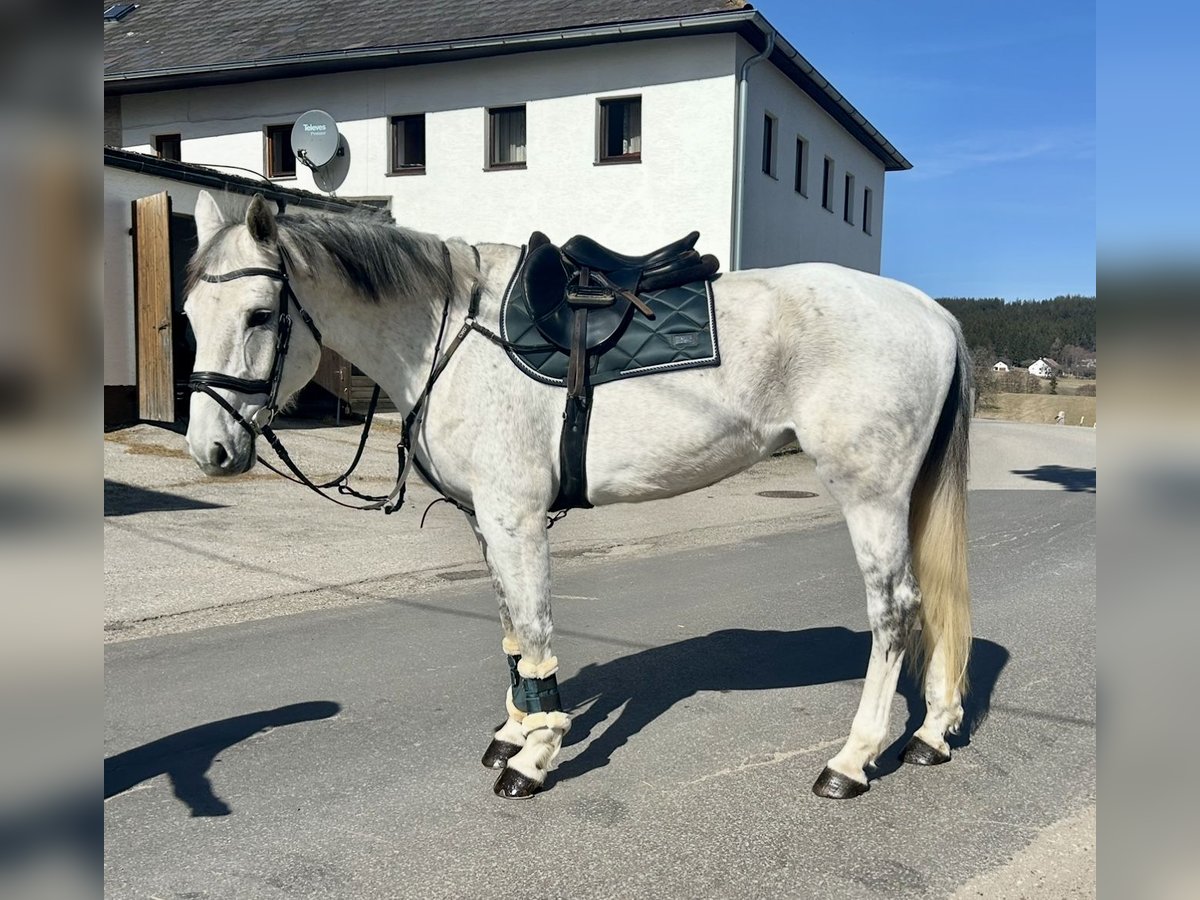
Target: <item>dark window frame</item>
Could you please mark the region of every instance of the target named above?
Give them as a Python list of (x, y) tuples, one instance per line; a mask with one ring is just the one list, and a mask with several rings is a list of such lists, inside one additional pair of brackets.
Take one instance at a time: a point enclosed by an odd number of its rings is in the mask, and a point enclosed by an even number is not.
[(843, 209), (843, 219), (845, 223), (853, 226), (855, 223), (853, 218), (855, 206), (854, 202), (856, 191), (856, 177), (851, 173), (845, 172), (843, 182), (844, 186)]
[(832, 213), (833, 211), (833, 181), (835, 165), (832, 158), (825, 155), (823, 165), (822, 202), (822, 208)]
[[(180, 132), (171, 134), (154, 135), (155, 153), (159, 158), (176, 161), (182, 161), (181, 148), (182, 144)], [(164, 149), (170, 144), (174, 144), (175, 155), (166, 155)]]
[(776, 171), (776, 163), (778, 139), (778, 118), (768, 112), (764, 112), (762, 158), (762, 172), (772, 178), (777, 178)]
[[(269, 179), (278, 180), (293, 179), (297, 177), (297, 160), (291, 142), (292, 123), (282, 123), (264, 125), (264, 172)], [(275, 143), (281, 136), (286, 142), (284, 160), (290, 155), (292, 167), (290, 172), (285, 169), (274, 171)]]
[[(388, 175), (422, 175), (426, 173), (427, 151), (427, 130), (425, 113), (411, 113), (390, 116), (388, 131)], [(407, 122), (420, 121), (420, 149), (421, 163), (413, 163), (397, 164), (398, 151), (407, 150), (407, 144), (402, 148), (397, 140), (397, 127), (401, 122), (406, 123), (406, 135), (407, 137)]]
[(610, 111), (614, 107), (636, 102), (638, 110), (638, 127), (637, 136), (640, 146), (643, 135), (641, 126), (642, 94), (613, 97), (598, 98), (597, 102), (596, 153), (596, 164), (600, 165), (641, 163), (641, 149), (635, 152), (614, 154), (606, 152), (609, 135)]
[(873, 235), (873, 227), (872, 223), (873, 211), (873, 192), (871, 188), (864, 188), (863, 202), (862, 229), (865, 234), (869, 235)]
[(809, 141), (797, 134), (796, 141), (796, 154), (794, 180), (794, 191), (803, 197), (808, 199)]
[[(486, 163), (485, 170), (490, 171), (498, 171), (526, 169), (529, 155), (529, 147), (527, 105), (523, 103), (494, 107), (489, 107), (486, 111), (487, 120), (485, 158)], [(524, 142), (525, 160), (510, 162), (498, 161), (497, 156), (496, 131), (499, 115), (520, 110), (524, 123)]]

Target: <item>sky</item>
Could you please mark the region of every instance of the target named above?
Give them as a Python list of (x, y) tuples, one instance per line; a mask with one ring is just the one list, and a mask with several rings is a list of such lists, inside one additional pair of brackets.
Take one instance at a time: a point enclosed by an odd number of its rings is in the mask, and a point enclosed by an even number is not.
[(784, 0), (757, 0), (752, 4), (915, 166), (912, 170), (887, 174), (885, 185), (882, 274), (913, 284), (935, 297), (1000, 297), (1010, 300), (1096, 293), (1096, 139), (1095, 6), (1085, 0), (989, 2), (845, 0), (822, 4)]

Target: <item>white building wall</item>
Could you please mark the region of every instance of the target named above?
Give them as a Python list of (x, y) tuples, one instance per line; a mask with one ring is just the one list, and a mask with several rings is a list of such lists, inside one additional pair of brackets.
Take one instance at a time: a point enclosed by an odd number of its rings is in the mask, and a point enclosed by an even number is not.
[[(537, 228), (559, 243), (575, 233), (586, 233), (622, 252), (643, 253), (697, 228), (703, 234), (698, 248), (728, 262), (732, 187), (736, 36), (714, 35), (531, 53), (504, 57), (123, 97), (124, 147), (152, 153), (154, 134), (181, 133), (184, 162), (239, 165), (262, 172), (265, 125), (291, 122), (308, 108), (323, 108), (336, 118), (352, 149), (349, 175), (337, 194), (344, 197), (388, 196), (398, 223), (465, 240), (522, 243)], [(597, 98), (632, 94), (642, 95), (642, 163), (595, 166)], [(527, 169), (485, 171), (487, 107), (527, 103)], [(388, 124), (390, 115), (426, 113), (426, 175), (388, 175)], [(315, 190), (310, 173), (301, 166), (297, 178), (280, 180), (281, 185)]]
[[(876, 274), (880, 269), (885, 166), (881, 161), (850, 135), (809, 96), (771, 64), (762, 61), (750, 68), (745, 167), (745, 217), (742, 247), (742, 268), (777, 266), (800, 261), (830, 261)], [(775, 179), (762, 171), (763, 128), (764, 116), (768, 112), (777, 118)], [(808, 140), (808, 189), (806, 198), (794, 190), (797, 136)], [(821, 192), (824, 156), (834, 159), (832, 213), (823, 208)], [(852, 226), (843, 220), (844, 175), (849, 171), (855, 178)], [(864, 187), (873, 190), (872, 235), (863, 232), (861, 219)], [(739, 40), (738, 65), (755, 52), (747, 43)]]

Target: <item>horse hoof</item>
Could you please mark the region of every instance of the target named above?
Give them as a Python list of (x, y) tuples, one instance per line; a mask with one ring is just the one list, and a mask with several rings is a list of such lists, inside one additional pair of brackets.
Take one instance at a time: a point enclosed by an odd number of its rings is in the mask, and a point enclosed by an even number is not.
[(854, 798), (868, 791), (869, 785), (861, 783), (826, 766), (821, 773), (812, 788), (814, 794), (824, 798), (841, 800)]
[(493, 739), (484, 754), (481, 761), (485, 768), (494, 769), (503, 769), (508, 761), (520, 751), (521, 747), (517, 745), (497, 739)]
[(541, 786), (541, 782), (536, 781), (526, 776), (513, 768), (504, 768), (498, 777), (493, 788), (495, 795), (510, 799), (522, 799), (532, 797)]
[(908, 764), (926, 766), (938, 765), (948, 762), (951, 758), (950, 754), (941, 751), (931, 746), (914, 735), (902, 753), (902, 761)]

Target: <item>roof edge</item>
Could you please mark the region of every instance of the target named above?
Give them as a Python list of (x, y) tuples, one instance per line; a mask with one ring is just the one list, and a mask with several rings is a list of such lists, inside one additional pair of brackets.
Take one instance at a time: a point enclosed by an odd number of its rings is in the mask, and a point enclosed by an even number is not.
[(330, 211), (347, 212), (361, 207), (353, 201), (325, 196), (304, 190), (281, 187), (273, 183), (226, 173), (212, 167), (170, 160), (109, 146), (104, 146), (104, 165), (148, 175), (167, 178), (201, 186), (249, 195), (258, 193), (271, 200)]
[(521, 32), (470, 39), (364, 48), (276, 57), (258, 61), (222, 64), (214, 66), (184, 66), (135, 71), (104, 76), (105, 93), (127, 93), (282, 77), (396, 65), (410, 65), (496, 55), (675, 35), (682, 31), (690, 33), (715, 33), (735, 30), (736, 26), (755, 17), (758, 12), (751, 10), (736, 10), (729, 12), (535, 32)]
[(776, 29), (756, 10), (751, 22), (763, 36), (763, 46), (765, 47), (766, 35), (773, 32), (775, 36), (774, 49), (770, 58), (772, 63), (807, 93), (827, 112), (885, 164), (885, 171), (902, 171), (912, 169), (914, 165), (889, 141)]

